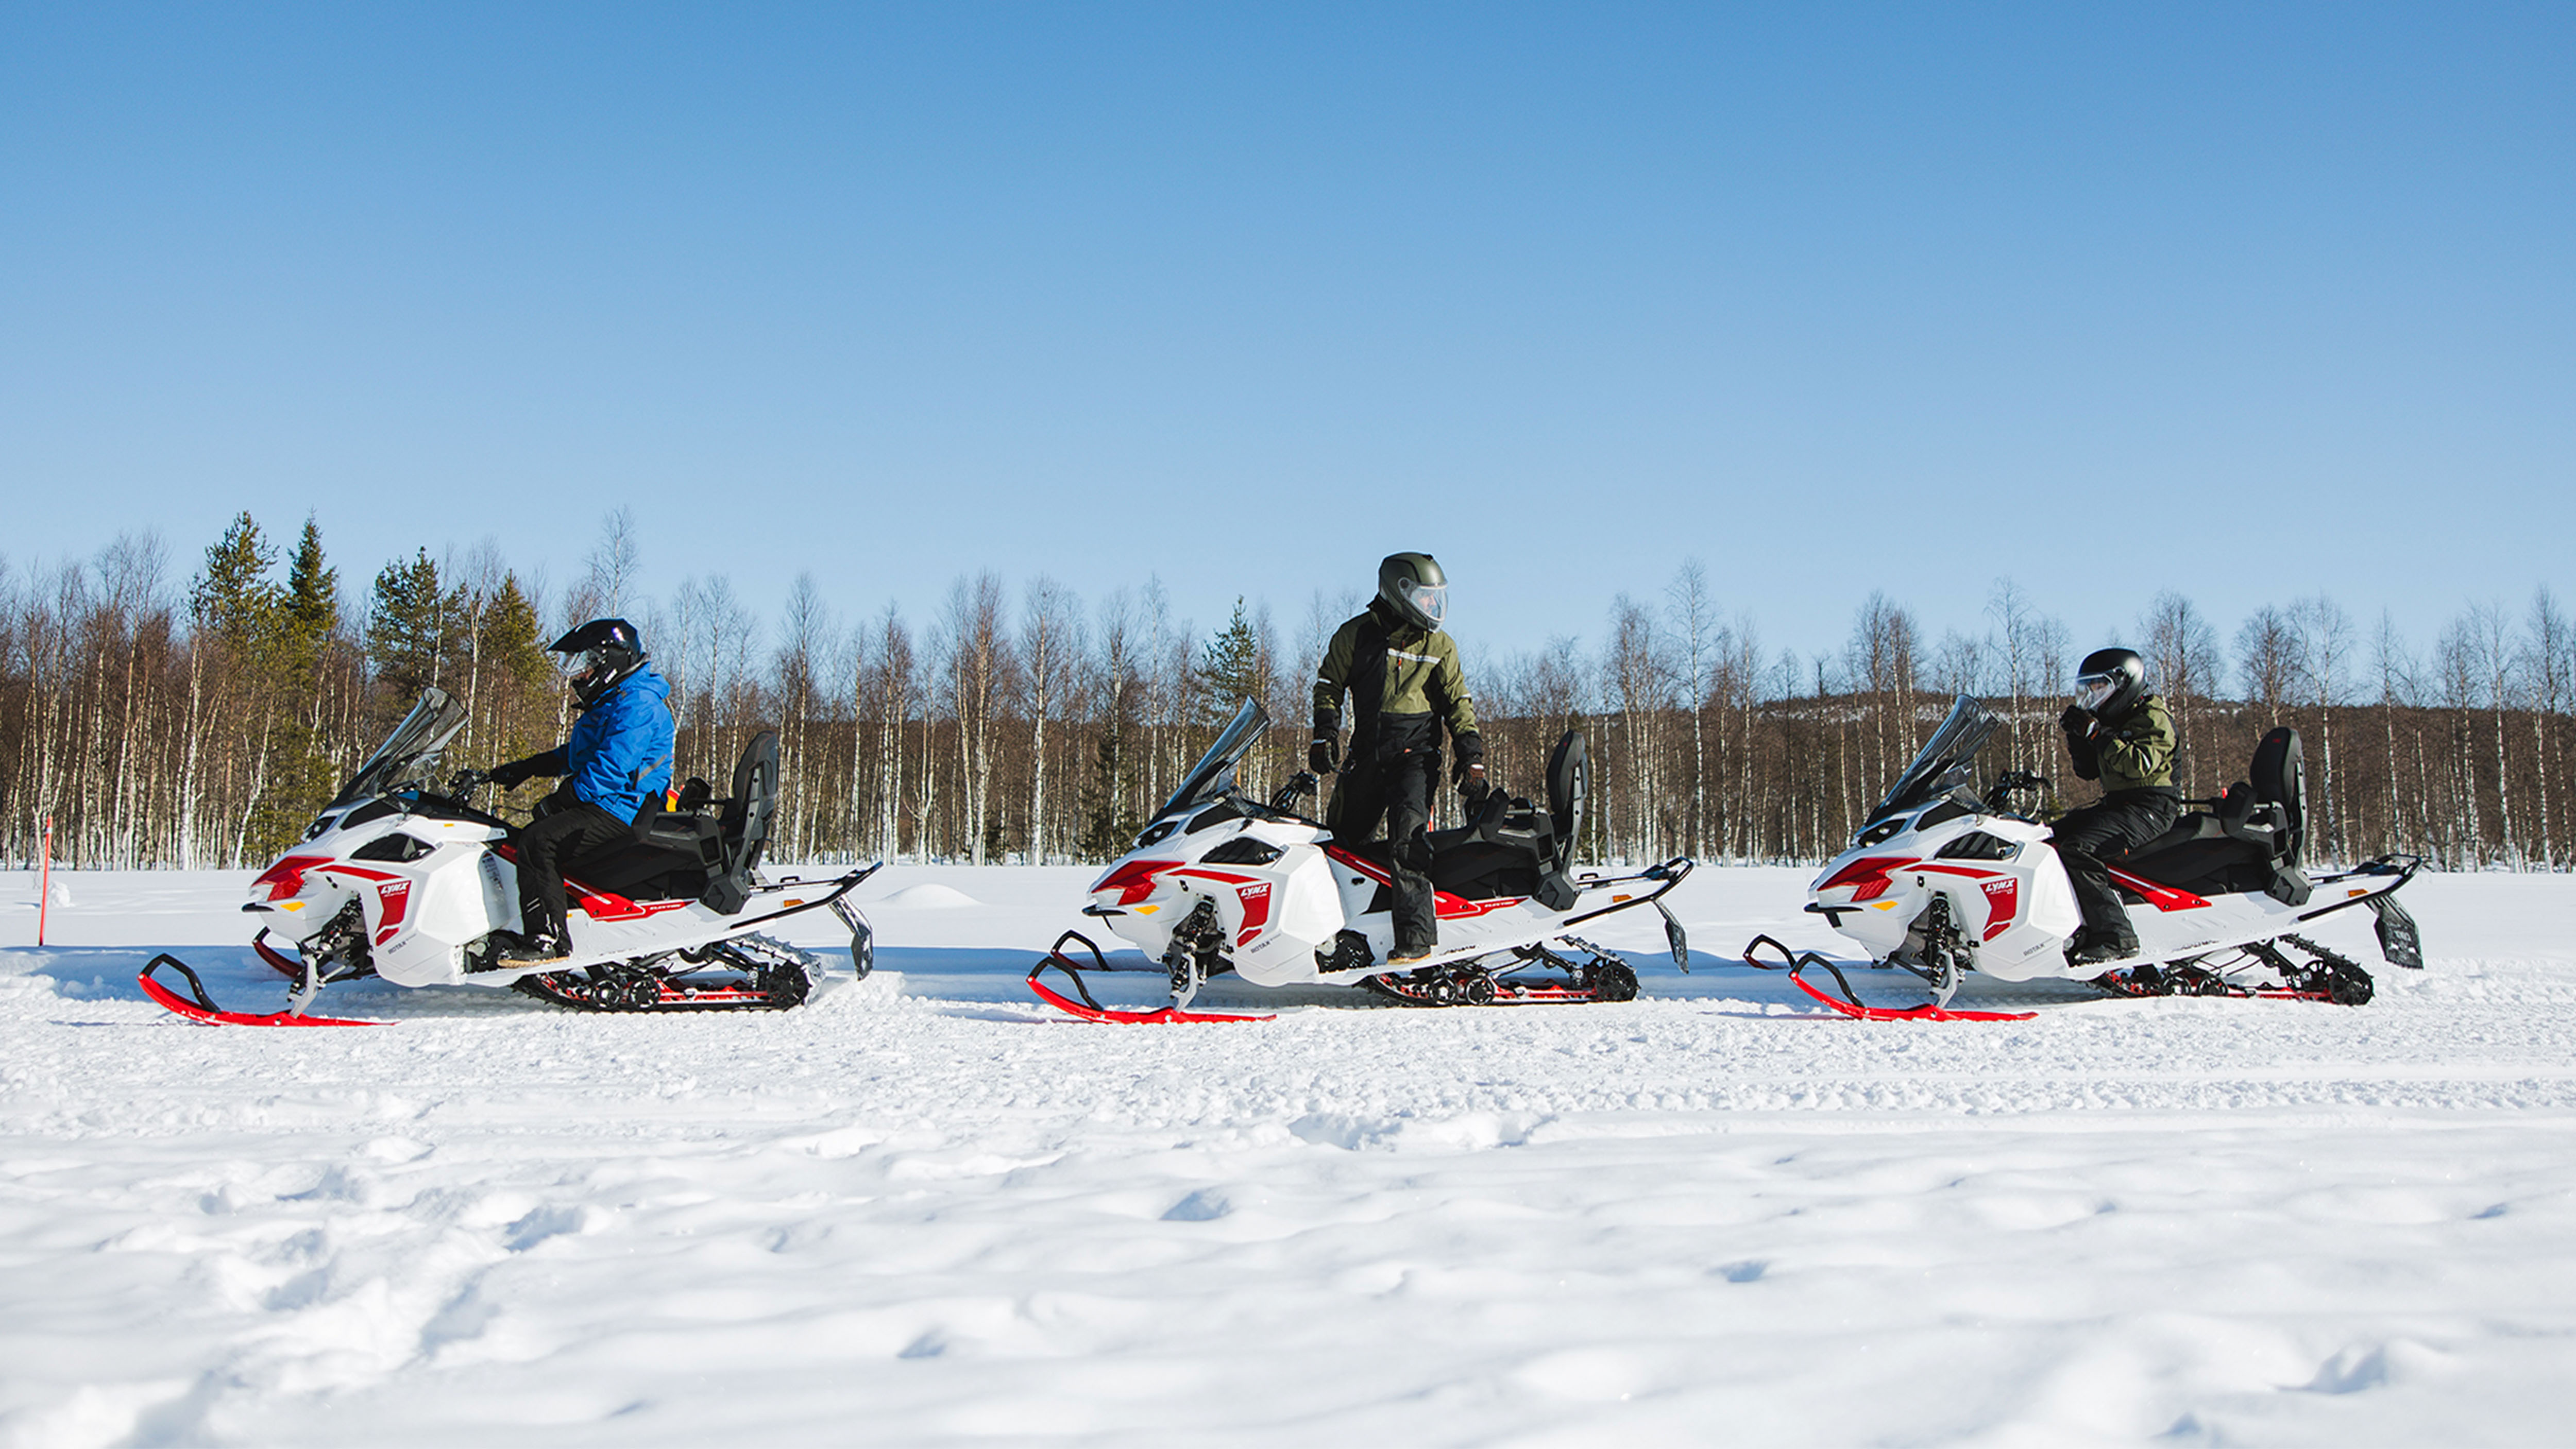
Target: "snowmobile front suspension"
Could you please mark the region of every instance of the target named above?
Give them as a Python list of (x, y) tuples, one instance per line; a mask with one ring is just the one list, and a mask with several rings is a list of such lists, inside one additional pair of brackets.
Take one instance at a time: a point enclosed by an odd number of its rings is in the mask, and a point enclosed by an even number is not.
[[(1032, 968), (1026, 982), (1040, 1000), (1068, 1014), (1084, 1020), (1130, 1024), (1161, 1024), (1187, 1022), (1246, 1022), (1271, 1020), (1270, 1016), (1189, 1011), (1176, 1002), (1154, 1010), (1136, 1011), (1104, 1007), (1094, 998), (1083, 979), (1085, 972), (1112, 972), (1097, 944), (1077, 931), (1067, 930)], [(1050, 969), (1062, 974), (1080, 998), (1078, 1002), (1053, 989), (1039, 978)], [(1078, 945), (1090, 957), (1090, 965), (1082, 965), (1066, 954), (1067, 945)]]
[[(1758, 970), (1787, 970), (1793, 983), (1816, 1001), (1838, 1013), (1855, 1019), (1877, 1021), (2023, 1021), (2033, 1019), (2037, 1013), (1953, 1010), (1937, 1002), (1904, 1009), (1873, 1007), (1863, 1004), (1837, 964), (1815, 951), (1796, 952), (1769, 934), (1760, 934), (1747, 944), (1741, 956), (1747, 965)], [(1831, 997), (1805, 978), (1805, 971), (1819, 967), (1834, 978), (1843, 999)], [(1781, 958), (1777, 965), (1758, 958), (1756, 953), (1767, 946)]]

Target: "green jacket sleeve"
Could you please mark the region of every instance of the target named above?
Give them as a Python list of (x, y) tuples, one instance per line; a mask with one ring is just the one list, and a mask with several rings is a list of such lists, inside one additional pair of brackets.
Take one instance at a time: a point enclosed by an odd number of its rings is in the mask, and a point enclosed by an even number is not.
[(1344, 623), (1334, 634), (1329, 642), (1313, 688), (1313, 704), (1317, 737), (1339, 732), (1341, 707), (1351, 673), (1357, 630), (1355, 620)]
[(2172, 785), (2176, 737), (2170, 714), (2160, 696), (2150, 696), (2114, 731), (2105, 733), (2097, 742), (2099, 766), (2105, 789), (2130, 789)]
[(1465, 681), (1454, 642), (1442, 633), (1437, 653), (1440, 661), (1435, 672), (1435, 686), (1441, 697), (1435, 704), (1443, 711), (1448, 729), (1453, 738), (1480, 732), (1472, 698)]

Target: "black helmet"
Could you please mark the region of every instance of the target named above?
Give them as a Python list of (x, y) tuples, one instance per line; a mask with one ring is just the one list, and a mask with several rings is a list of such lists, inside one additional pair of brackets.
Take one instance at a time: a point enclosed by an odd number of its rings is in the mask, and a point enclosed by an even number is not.
[(2115, 722), (2125, 717), (2147, 693), (2143, 660), (2135, 651), (2123, 648), (2108, 648), (2089, 653), (2079, 665), (2074, 702), (2104, 722)]
[(557, 665), (570, 676), (570, 684), (581, 704), (588, 707), (649, 659), (635, 627), (622, 618), (602, 618), (580, 625), (548, 646), (548, 652), (565, 656)]
[(1439, 630), (1446, 613), (1446, 582), (1442, 568), (1426, 553), (1400, 553), (1387, 557), (1381, 564), (1378, 579), (1378, 597), (1401, 619), (1427, 631)]

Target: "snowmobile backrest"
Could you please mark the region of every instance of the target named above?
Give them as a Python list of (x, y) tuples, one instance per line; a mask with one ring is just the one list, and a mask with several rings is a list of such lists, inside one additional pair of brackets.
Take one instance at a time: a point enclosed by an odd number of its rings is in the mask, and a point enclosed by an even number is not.
[(722, 818), (725, 858), (722, 874), (710, 882), (701, 900), (709, 907), (730, 915), (741, 908), (750, 893), (752, 873), (763, 854), (777, 807), (779, 756), (776, 732), (765, 730), (757, 732), (745, 747), (734, 772), (732, 797), (726, 802)]
[(1588, 748), (1582, 730), (1568, 730), (1551, 754), (1546, 775), (1555, 859), (1553, 863), (1560, 872), (1571, 868), (1573, 849), (1588, 791)]
[(2296, 868), (2302, 863), (2304, 840), (2304, 776), (2301, 744), (2297, 731), (2283, 725), (2268, 732), (2257, 746), (2251, 767), (2250, 792), (2255, 803), (2279, 806), (2280, 821), (2277, 855), (2285, 867)]

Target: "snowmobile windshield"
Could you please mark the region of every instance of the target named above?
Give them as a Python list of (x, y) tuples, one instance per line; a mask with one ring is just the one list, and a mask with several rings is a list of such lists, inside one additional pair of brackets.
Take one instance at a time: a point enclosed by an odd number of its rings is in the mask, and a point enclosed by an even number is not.
[(466, 719), (465, 707), (439, 688), (431, 687), (330, 803), (333, 809), (391, 793), (402, 785), (418, 783), (446, 744), (462, 729)]
[(1997, 727), (1997, 719), (1976, 700), (1963, 694), (1869, 817), (1871, 822), (1923, 803), (1969, 782), (1968, 764)]
[(1160, 811), (1157, 818), (1223, 798), (1234, 789), (1236, 768), (1241, 758), (1271, 722), (1259, 702), (1247, 699)]

